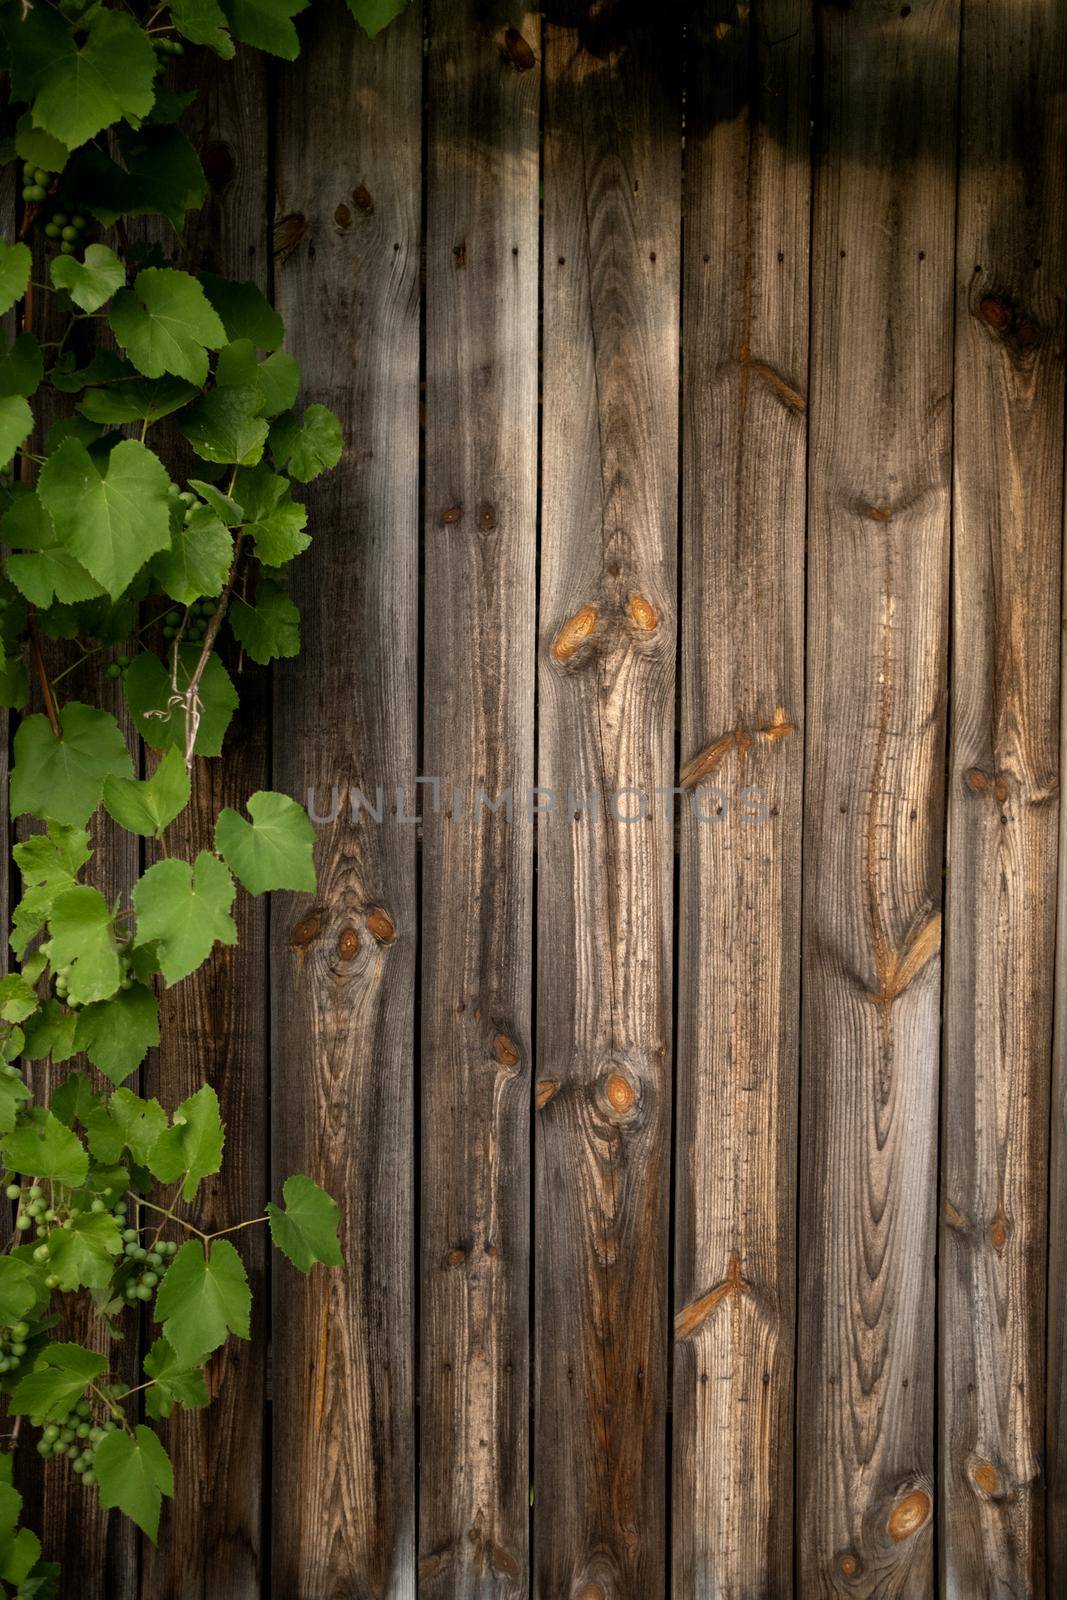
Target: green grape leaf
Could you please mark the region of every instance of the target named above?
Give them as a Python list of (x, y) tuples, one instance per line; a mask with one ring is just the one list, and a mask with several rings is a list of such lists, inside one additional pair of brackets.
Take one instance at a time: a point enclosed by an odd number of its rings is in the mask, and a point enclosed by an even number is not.
[(21, 396), (28, 399), (35, 393), (43, 378), (44, 366), (39, 344), (32, 332), (24, 331), (18, 335), (12, 344), (0, 358), (0, 396)]
[(200, 282), (189, 274), (170, 268), (146, 268), (137, 275), (133, 288), (120, 290), (113, 300), (109, 320), (114, 334), (137, 368), (148, 377), (157, 378), (169, 373), (202, 387), (208, 374), (208, 350), (218, 348), (228, 340), (225, 328), (207, 298)]
[(117, 1088), (108, 1102), (111, 1114), (120, 1128), (124, 1144), (129, 1150), (136, 1164), (146, 1166), (154, 1146), (167, 1127), (167, 1115), (156, 1099), (145, 1100), (128, 1089)]
[[(30, 1090), (21, 1077), (4, 1074), (0, 1076), (0, 1134), (8, 1134), (15, 1128), (18, 1113), (29, 1097)], [(29, 1019), (26, 1024), (28, 1030), (36, 1019)], [(22, 1043), (25, 1052), (25, 1036)]]
[(120, 129), (118, 140), (123, 166), (93, 145), (79, 152), (73, 162), (69, 180), (79, 195), (79, 203), (108, 228), (121, 216), (163, 215), (180, 231), (187, 211), (200, 208), (206, 195), (206, 179), (196, 151), (186, 136), (173, 127), (143, 126), (139, 131)]
[[(33, 1018), (27, 1020), (24, 1053), (29, 1060), (34, 1061), (50, 1056), (56, 1064), (62, 1063), (75, 1054), (75, 1034), (78, 1017), (76, 1012), (67, 1010), (53, 1000), (47, 1000), (41, 1012)], [(0, 1088), (6, 1080), (0, 1079)]]
[(163, 1323), (163, 1333), (183, 1365), (194, 1366), (224, 1343), (228, 1332), (248, 1340), (251, 1299), (246, 1273), (236, 1250), (225, 1240), (213, 1241), (209, 1258), (201, 1241), (193, 1240), (184, 1245), (173, 1259), (157, 1294), (156, 1315)]
[(132, 1435), (120, 1429), (106, 1435), (98, 1443), (92, 1462), (99, 1487), (100, 1503), (103, 1509), (121, 1509), (155, 1544), (157, 1536), (163, 1494), (173, 1497), (173, 1472), (167, 1452), (154, 1432), (143, 1424), (138, 1424)]
[(263, 520), (272, 512), (289, 492), (290, 486), (288, 479), (273, 472), (265, 462), (254, 467), (238, 470), (235, 481), (234, 494), (243, 510), (244, 519), (251, 523)]
[(114, 1084), (121, 1084), (142, 1062), (148, 1049), (159, 1044), (158, 1004), (152, 989), (137, 981), (110, 1000), (86, 1007), (78, 1016), (75, 1038), (76, 1049), (85, 1051), (90, 1061)]
[(12, 245), (0, 240), (0, 315), (5, 314), (25, 293), (28, 286), (32, 264), (32, 257), (29, 247), (21, 242)]
[(66, 606), (101, 596), (105, 592), (76, 560), (64, 544), (54, 543), (36, 551), (11, 554), (3, 563), (4, 570), (16, 588), (40, 609), (47, 609), (56, 601)]
[(232, 603), (227, 614), (234, 637), (246, 650), (251, 659), (261, 665), (277, 658), (288, 658), (298, 655), (300, 647), (299, 612), (288, 595), (274, 584), (261, 581), (257, 588), (254, 606), (238, 599)]
[(284, 1210), (270, 1202), (266, 1207), (273, 1242), (305, 1274), (317, 1262), (331, 1266), (342, 1265), (342, 1256), (338, 1239), (339, 1207), (329, 1195), (305, 1175), (295, 1175), (286, 1180), (283, 1186)]
[(228, 869), (214, 856), (201, 851), (193, 867), (184, 861), (169, 859), (152, 865), (134, 888), (132, 896), (137, 915), (137, 945), (156, 942), (160, 969), (167, 983), (174, 984), (190, 974), (209, 956), (215, 942), (236, 944), (238, 931), (229, 913), (236, 891)]
[(14, 98), (32, 103), (32, 121), (73, 151), (115, 121), (143, 118), (152, 108), (157, 61), (148, 37), (127, 13), (97, 8), (84, 28), (73, 31), (65, 20), (41, 5), (25, 12), (20, 26), (7, 25), (12, 51), (11, 81)]
[(226, 582), (234, 553), (233, 539), (225, 526), (208, 506), (194, 507), (187, 521), (183, 521), (173, 536), (171, 549), (154, 557), (152, 571), (165, 592), (180, 603), (188, 605), (198, 598), (220, 594)]
[(21, 874), (25, 891), (13, 914), (14, 930), (10, 938), (11, 946), (21, 958), (28, 944), (44, 927), (56, 897), (74, 885), (80, 868), (92, 857), (87, 831), (49, 821), (46, 833), (35, 835), (14, 847), (13, 855)]
[(80, 1071), (73, 1071), (67, 1075), (56, 1088), (52, 1095), (50, 1108), (56, 1117), (68, 1127), (74, 1127), (76, 1121), (81, 1121), (84, 1126), (89, 1118), (103, 1106), (103, 1099), (92, 1087), (86, 1074)]
[(299, 391), (301, 379), (301, 369), (296, 359), (279, 349), (257, 366), (256, 379), (261, 395), (261, 414), (267, 417), (273, 417), (289, 409), (295, 404)]
[(25, 663), (21, 656), (8, 656), (0, 649), (0, 706), (9, 709), (22, 710), (28, 700), (28, 676)]
[[(47, 1241), (49, 1252), (48, 1268), (59, 1280), (59, 1288), (64, 1292), (72, 1292), (80, 1288), (104, 1288), (109, 1284), (114, 1267), (114, 1258), (121, 1255), (123, 1246), (118, 1223), (110, 1210), (97, 1213), (82, 1211), (73, 1217), (69, 1227), (53, 1229)], [(121, 1148), (116, 1135), (115, 1143)]]
[(14, 1322), (22, 1319), (23, 1314), (33, 1306), (38, 1296), (29, 1264), (22, 1260), (6, 1255), (0, 1258), (0, 1326), (7, 1328)]
[(183, 434), (201, 458), (215, 463), (251, 466), (261, 459), (269, 428), (268, 422), (258, 415), (261, 399), (258, 388), (221, 387), (211, 391), (185, 414), (180, 425)]
[(89, 1385), (107, 1369), (107, 1357), (73, 1343), (50, 1343), (44, 1347), (36, 1358), (33, 1369), (22, 1378), (13, 1393), (10, 1409), (14, 1415), (39, 1415), (46, 1421), (65, 1417), (77, 1402), (83, 1398)]
[(71, 437), (43, 464), (37, 493), (53, 518), (59, 539), (116, 601), (139, 569), (156, 551), (167, 548), (170, 542), (169, 476), (159, 459), (140, 442), (128, 439), (118, 443), (109, 455), (103, 475), (83, 444)]
[(126, 282), (126, 269), (112, 250), (100, 243), (92, 243), (85, 249), (83, 261), (79, 261), (72, 255), (58, 255), (52, 258), (50, 269), (53, 284), (58, 289), (65, 289), (78, 307), (87, 314), (97, 310)]
[(260, 520), (249, 524), (248, 531), (254, 540), (257, 556), (267, 567), (281, 567), (303, 551), (311, 542), (309, 535), (303, 531), (307, 522), (307, 507), (287, 498)]
[(371, 39), (375, 38), (386, 26), (402, 14), (407, 4), (407, 0), (347, 0), (348, 7), (353, 17)]
[(31, 111), (27, 110), (20, 117), (16, 127), (15, 140), (15, 152), (23, 162), (32, 164), (49, 172), (62, 172), (70, 155), (67, 146), (44, 130), (33, 126)]
[(276, 467), (287, 467), (292, 477), (302, 483), (307, 483), (337, 464), (343, 451), (343, 436), (338, 418), (324, 405), (311, 405), (306, 408), (299, 424), (293, 412), (286, 413), (275, 422), (271, 430), (271, 451)]
[[(184, 752), (186, 734), (183, 709), (167, 705), (172, 693), (170, 675), (161, 660), (150, 652), (142, 652), (133, 659), (125, 675), (124, 686), (127, 702), (141, 737), (153, 748), (161, 751), (176, 745)], [(194, 748), (197, 755), (219, 756), (226, 731), (238, 702), (237, 692), (218, 655), (209, 656), (199, 687), (201, 716)], [(186, 689), (199, 659), (200, 647), (186, 644), (179, 652), (179, 689)]]
[(16, 1600), (54, 1600), (58, 1593), (56, 1582), (60, 1569), (56, 1563), (40, 1563), (41, 1545), (39, 1538), (28, 1527), (22, 1527), (0, 1541), (0, 1578), (16, 1587)]
[(132, 761), (117, 722), (111, 714), (71, 700), (58, 713), (63, 737), (57, 741), (45, 716), (37, 714), (21, 720), (14, 741), (15, 766), (11, 778), (11, 810), (13, 815), (29, 814), (58, 823), (81, 827), (99, 804), (107, 776), (132, 777)]
[(0, 1017), (7, 1022), (18, 1023), (30, 1016), (38, 1009), (38, 997), (34, 988), (22, 973), (12, 973), (0, 980)]
[(187, 1202), (194, 1198), (202, 1178), (219, 1172), (225, 1139), (216, 1092), (209, 1085), (205, 1085), (181, 1105), (173, 1120), (173, 1126), (160, 1135), (151, 1154), (149, 1169), (160, 1182), (168, 1184), (184, 1176), (183, 1197)]
[(8, 1167), (13, 1171), (40, 1178), (51, 1179), (72, 1188), (80, 1186), (84, 1182), (88, 1169), (88, 1156), (79, 1139), (50, 1112), (41, 1107), (30, 1107), (15, 1129), (3, 1139), (3, 1155)]
[(210, 508), (228, 529), (238, 525), (246, 519), (243, 508), (230, 496), (223, 493), (211, 484), (203, 480), (191, 478), (188, 486), (202, 497)]
[(58, 897), (54, 902), (49, 919), (50, 939), (49, 956), (54, 969), (69, 967), (68, 983), (70, 1000), (80, 1005), (108, 999), (118, 990), (121, 972), (112, 914), (107, 902), (99, 890), (86, 885), (78, 885)]
[[(29, 436), (33, 428), (33, 416), (27, 400), (19, 394), (0, 397), (0, 469), (8, 465), (19, 448)], [(267, 423), (262, 423), (265, 439)]]
[(255, 347), (273, 351), (280, 346), (284, 337), (284, 322), (257, 286), (249, 281), (228, 280), (205, 272), (201, 278), (204, 291), (225, 327), (226, 339), (219, 344), (247, 339)]
[(147, 379), (118, 383), (106, 388), (88, 388), (78, 405), (79, 411), (92, 422), (105, 425), (130, 423), (140, 421), (155, 422), (177, 410), (199, 392), (194, 386), (179, 378), (167, 377), (158, 380)]
[(245, 43), (287, 60), (295, 60), (299, 52), (299, 39), (291, 18), (305, 9), (311, 0), (223, 0), (223, 8), (228, 16), (231, 30), (238, 39)]
[(145, 1411), (154, 1420), (169, 1418), (176, 1403), (188, 1409), (200, 1409), (211, 1403), (202, 1366), (181, 1363), (167, 1338), (159, 1337), (145, 1357), (143, 1365), (146, 1375), (155, 1382), (145, 1390)]
[(227, 29), (226, 17), (215, 0), (172, 0), (171, 17), (176, 31), (192, 43), (209, 47), (224, 59), (231, 59), (235, 53), (235, 47)]
[(164, 754), (151, 778), (145, 780), (109, 778), (105, 781), (103, 799), (105, 808), (115, 821), (128, 831), (147, 837), (158, 837), (189, 803), (191, 791), (191, 781), (180, 752), (173, 748)]
[(303, 808), (285, 794), (261, 790), (246, 801), (251, 824), (228, 806), (220, 812), (215, 829), (215, 848), (247, 890), (256, 895), (273, 890), (316, 891), (316, 874), (313, 862), (314, 829)]

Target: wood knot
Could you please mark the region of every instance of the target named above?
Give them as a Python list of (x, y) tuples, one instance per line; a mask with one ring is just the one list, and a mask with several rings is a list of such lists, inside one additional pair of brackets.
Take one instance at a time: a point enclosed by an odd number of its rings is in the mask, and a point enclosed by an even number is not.
[(861, 508), (861, 513), (869, 520), (881, 524), (889, 523), (892, 519), (892, 511), (890, 507), (864, 503)]
[(625, 1115), (631, 1111), (637, 1099), (636, 1089), (628, 1076), (619, 1071), (614, 1071), (606, 1078), (605, 1091), (608, 1102), (614, 1112), (619, 1115)]
[(461, 1248), (454, 1248), (447, 1253), (445, 1260), (448, 1267), (453, 1268), (462, 1264), (466, 1258), (466, 1252)]
[(495, 506), (490, 501), (483, 501), (478, 507), (478, 527), (483, 532), (492, 532), (497, 528), (498, 524), (497, 514)]
[(574, 1600), (606, 1600), (605, 1592), (600, 1584), (596, 1582), (587, 1582), (577, 1593)]
[(341, 203), (335, 208), (334, 219), (336, 224), (343, 229), (349, 227), (351, 222), (351, 212), (345, 204)]
[(493, 1054), (500, 1065), (509, 1068), (513, 1068), (519, 1060), (519, 1050), (515, 1043), (504, 1033), (498, 1031), (493, 1041)]
[(543, 1109), (556, 1094), (561, 1086), (559, 1080), (547, 1079), (538, 1080), (535, 1093), (535, 1102), (538, 1110)]
[(635, 626), (643, 631), (650, 632), (655, 630), (658, 625), (658, 616), (656, 611), (649, 600), (640, 594), (635, 594), (630, 597), (628, 604), (629, 614)]
[(206, 177), (212, 189), (217, 191), (226, 187), (233, 179), (237, 171), (237, 167), (233, 151), (229, 144), (222, 141), (212, 141), (201, 152), (201, 163)]
[(993, 1498), (999, 1495), (1001, 1486), (999, 1474), (991, 1462), (982, 1458), (975, 1458), (971, 1463), (970, 1477), (974, 1486), (984, 1497)]
[(998, 1255), (1002, 1254), (1009, 1241), (1010, 1235), (1010, 1229), (1008, 1219), (999, 1205), (990, 1227), (990, 1240), (994, 1249)]
[(1004, 298), (994, 295), (986, 295), (980, 300), (978, 310), (981, 320), (995, 331), (1002, 332), (1010, 326), (1013, 317), (1012, 308)]
[(773, 744), (782, 739), (796, 732), (796, 725), (791, 722), (787, 716), (783, 707), (777, 706), (774, 711), (771, 723), (766, 727), (759, 730), (760, 736)]
[(536, 66), (536, 56), (534, 50), (518, 29), (509, 26), (504, 33), (503, 50), (504, 58), (517, 70), (523, 72), (531, 70)]
[(841, 1574), (847, 1578), (857, 1577), (861, 1569), (861, 1564), (857, 1556), (851, 1552), (847, 1552), (840, 1557), (838, 1563)]
[(504, 1547), (495, 1543), (492, 1547), (492, 1564), (495, 1571), (516, 1580), (520, 1575), (519, 1564), (513, 1555)]
[(360, 946), (358, 935), (352, 927), (346, 927), (340, 935), (337, 948), (340, 959), (346, 962), (353, 960), (358, 953)]
[(313, 912), (299, 921), (292, 930), (290, 937), (291, 944), (297, 948), (306, 947), (319, 933), (321, 925), (321, 920), (318, 912)]
[(559, 630), (552, 646), (551, 653), (554, 660), (562, 664), (570, 660), (593, 633), (597, 622), (597, 612), (593, 606), (585, 605), (563, 624)]
[(351, 198), (358, 211), (365, 215), (373, 211), (374, 207), (373, 199), (365, 184), (360, 183), (352, 192)]
[(273, 256), (283, 264), (298, 248), (307, 231), (307, 217), (302, 213), (290, 213), (280, 219), (275, 225), (273, 232)]
[(903, 1541), (915, 1535), (929, 1520), (932, 1508), (931, 1496), (925, 1490), (915, 1489), (901, 1498), (890, 1513), (887, 1524), (887, 1531), (895, 1541)]
[(440, 521), (443, 526), (452, 526), (459, 522), (463, 513), (463, 506), (459, 503), (455, 503), (443, 509), (440, 515)]
[(965, 780), (968, 786), (973, 792), (982, 793), (989, 789), (991, 780), (988, 774), (978, 767), (971, 767), (965, 774)]
[(395, 925), (387, 912), (380, 908), (376, 908), (368, 913), (366, 917), (366, 924), (369, 932), (379, 944), (388, 945), (395, 939)]

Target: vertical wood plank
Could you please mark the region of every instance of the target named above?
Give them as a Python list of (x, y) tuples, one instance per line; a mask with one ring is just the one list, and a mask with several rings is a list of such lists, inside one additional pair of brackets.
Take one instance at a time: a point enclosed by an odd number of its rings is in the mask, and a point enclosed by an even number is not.
[(1061, 92), (1067, 63), (1067, 13), (1048, 0), (1009, 9), (979, 0), (963, 10), (955, 393), (954, 589), (946, 949), (941, 1285), (941, 1453), (943, 1594), (954, 1599), (1044, 1594), (1044, 1401), (1048, 1115), (1057, 875), (1060, 570), (1063, 509), (1063, 282), (1067, 256), (1067, 212), (1062, 183), (1067, 123)]
[(671, 1100), (672, 787), (674, 742), (680, 206), (680, 31), (669, 25), (621, 34), (609, 20), (605, 34), (552, 27), (546, 45), (542, 539), (540, 646), (539, 783), (554, 793), (554, 808), (539, 819), (536, 1303), (537, 1371), (534, 1542), (538, 1594), (650, 1600), (664, 1589), (668, 1273), (667, 1242)]
[[(510, 0), (487, 10), (465, 0), (441, 0), (430, 7), (427, 235), (424, 773), (442, 780), (440, 815), (424, 794), (422, 1081), (422, 1239), (420, 1592), (425, 1598), (528, 1594), (528, 1333), (531, 829), (524, 804), (532, 780), (535, 581), (539, 42), (538, 18)], [(492, 801), (510, 788), (514, 808), (490, 813), (478, 798), (483, 790)]]
[(820, 151), (814, 197), (806, 794), (798, 1422), (799, 1588), (806, 1595), (927, 1596), (933, 1591), (934, 1282), (945, 716), (958, 0), (925, 0), (899, 9), (864, 0), (848, 9), (821, 7)]
[[(208, 1600), (224, 1589), (230, 1600), (258, 1600), (265, 1567), (262, 1546), (262, 1467), (269, 1313), (263, 1230), (252, 1230), (235, 1240), (249, 1275), (253, 1298), (252, 1338), (247, 1348), (232, 1342), (211, 1364), (212, 1407), (202, 1412), (177, 1411), (163, 1429), (179, 1489), (158, 1547), (142, 1540), (142, 1600)], [(266, 982), (267, 904), (240, 892), (235, 907), (240, 939), (236, 949), (220, 949), (191, 979), (161, 996), (161, 1048), (145, 1073), (149, 1092), (174, 1109), (206, 1080), (217, 1090), (227, 1134), (223, 1173), (202, 1186), (197, 1203), (203, 1226), (218, 1229), (261, 1212), (268, 1195), (266, 1167), (267, 1103), (262, 1089), (269, 1077)], [(242, 49), (233, 61), (219, 62), (204, 51), (193, 62), (198, 98), (184, 124), (209, 178), (204, 208), (189, 217), (179, 264), (268, 286), (267, 73), (260, 53)], [(237, 677), (242, 702), (220, 760), (199, 760), (194, 764), (192, 804), (167, 833), (170, 851), (192, 861), (199, 850), (212, 848), (215, 820), (224, 805), (242, 811), (250, 794), (269, 786), (269, 677), (253, 665)], [(227, 653), (227, 666), (237, 673), (236, 651)]]
[[(412, 1058), (416, 925), (414, 832), (390, 811), (397, 786), (411, 783), (416, 761), (421, 14), (417, 5), (371, 42), (339, 2), (309, 12), (300, 63), (283, 71), (278, 87), (276, 299), (304, 368), (304, 394), (338, 411), (347, 442), (343, 462), (308, 495), (313, 541), (293, 586), (303, 613), (304, 656), (275, 674), (274, 786), (303, 800), (313, 788), (317, 814), (328, 817), (336, 784), (340, 814), (318, 834), (318, 899), (276, 898), (271, 915), (274, 1186), (293, 1171), (306, 1171), (339, 1199), (346, 1268), (304, 1280), (282, 1261), (273, 1263), (273, 1594), (357, 1600), (412, 1600), (414, 1593)], [(361, 808), (354, 823), (348, 801), (351, 785), (375, 802), (379, 784), (385, 795), (380, 826)]]
[(674, 1590), (685, 1597), (789, 1595), (792, 1583), (795, 1184), (800, 912), (810, 165), (808, 96), (811, 38), (807, 9), (794, 0), (780, 0), (735, 26), (691, 36), (688, 52), (684, 306), (681, 749), (686, 796), (681, 822), (673, 1508)]

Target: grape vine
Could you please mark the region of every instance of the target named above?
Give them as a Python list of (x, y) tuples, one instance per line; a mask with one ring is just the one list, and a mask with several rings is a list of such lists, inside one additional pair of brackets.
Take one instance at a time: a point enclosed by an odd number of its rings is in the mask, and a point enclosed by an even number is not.
[[(160, 1036), (159, 995), (237, 939), (236, 892), (315, 891), (312, 826), (288, 796), (262, 791), (216, 817), (212, 847), (184, 860), (168, 831), (190, 806), (200, 760), (219, 756), (238, 703), (240, 673), (299, 653), (299, 614), (287, 590), (287, 568), (311, 543), (299, 490), (341, 458), (339, 421), (315, 402), (299, 408), (300, 366), (283, 348), (283, 322), (257, 286), (177, 267), (185, 216), (205, 199), (205, 174), (179, 122), (195, 95), (174, 85), (170, 66), (191, 47), (233, 58), (238, 44), (294, 59), (303, 0), (0, 0), (0, 63), (7, 103), (3, 161), (18, 163), (19, 223), (0, 254), (0, 704), (17, 713), (9, 812), (24, 821), (13, 853), (22, 889), (10, 921), (11, 970), (0, 981), (0, 1181), (11, 1209), (10, 1242), (0, 1256), (0, 1390), (10, 1422), (0, 1453), (0, 1593), (42, 1600), (57, 1593), (58, 1571), (26, 1525), (15, 1480), (16, 1443), (25, 1424), (45, 1462), (64, 1456), (85, 1489), (156, 1539), (164, 1498), (175, 1494), (172, 1466), (153, 1423), (210, 1402), (204, 1364), (230, 1337), (249, 1338), (251, 1293), (234, 1235), (261, 1224), (297, 1270), (341, 1266), (337, 1204), (307, 1175), (291, 1175), (263, 1214), (209, 1232), (195, 1208), (200, 1185), (221, 1169), (225, 1135), (216, 1090), (207, 1083), (172, 1111), (129, 1085)], [(130, 891), (107, 897), (101, 812), (142, 843), (147, 866)], [(399, 13), (406, 0), (347, 0), (355, 19), (372, 37)], [(90, 1312), (100, 1335), (80, 1344), (63, 1337), (70, 1296)], [(67, 675), (90, 661), (103, 705), (65, 697)], [(146, 228), (179, 248), (129, 241), (132, 218), (161, 218)], [(139, 1381), (125, 1380), (130, 1346), (144, 1350)]]

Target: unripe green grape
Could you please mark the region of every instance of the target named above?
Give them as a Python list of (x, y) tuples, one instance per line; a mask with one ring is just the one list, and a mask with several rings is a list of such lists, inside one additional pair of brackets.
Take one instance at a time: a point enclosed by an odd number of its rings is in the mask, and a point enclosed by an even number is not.
[(122, 675), (122, 668), (116, 663), (110, 663), (107, 668), (107, 677), (112, 681), (118, 680)]
[(75, 254), (75, 245), (71, 242), (67, 240), (63, 240), (60, 245), (60, 250), (62, 254), (71, 255)]
[(60, 1280), (56, 1274), (49, 1274), (45, 1279), (45, 1285), (49, 1290), (57, 1288)]
[(84, 1421), (77, 1426), (75, 1431), (78, 1439), (88, 1439), (90, 1432), (90, 1427), (88, 1423)]
[(147, 1254), (146, 1261), (147, 1266), (154, 1269), (162, 1265), (162, 1256), (157, 1248), (152, 1250)]
[(32, 1220), (28, 1215), (20, 1214), (16, 1219), (15, 1226), (17, 1230), (21, 1232), (28, 1231), (32, 1225)]
[(93, 1214), (100, 1214), (106, 1210), (105, 1202), (97, 1196), (91, 1203), (90, 1209)]
[(61, 234), (60, 228), (54, 222), (50, 222), (44, 225), (44, 232), (46, 237), (54, 240), (60, 238)]
[(34, 1184), (29, 1187), (28, 1194), (30, 1199), (35, 1200), (40, 1199), (43, 1195), (43, 1189), (38, 1184)]
[(128, 1243), (137, 1241), (138, 1237), (138, 1229), (130, 1227), (123, 1230), (122, 1236), (123, 1241)]
[(76, 1404), (75, 1413), (79, 1418), (87, 1419), (91, 1414), (91, 1405), (87, 1400), (83, 1399)]
[(172, 640), (176, 635), (177, 629), (172, 625), (164, 625), (162, 632), (165, 639)]
[(25, 1342), (18, 1340), (11, 1345), (12, 1354), (21, 1359), (26, 1353), (28, 1348)]
[(24, 1339), (29, 1334), (29, 1325), (24, 1321), (19, 1321), (12, 1325), (11, 1332), (12, 1337), (16, 1340)]
[(25, 186), (22, 192), (23, 199), (30, 203), (40, 203), (47, 199), (47, 195), (46, 191), (42, 186), (35, 184)]
[(43, 1439), (38, 1441), (36, 1448), (38, 1453), (43, 1457), (49, 1457), (52, 1453), (52, 1446)]
[(61, 228), (61, 238), (68, 242), (73, 242), (77, 239), (78, 231), (71, 223)]
[(152, 1295), (152, 1289), (142, 1284), (137, 1287), (136, 1292), (137, 1298), (143, 1301), (147, 1301), (151, 1299)]
[(50, 180), (51, 175), (46, 169), (37, 168), (34, 173), (34, 177), (36, 184), (46, 186)]
[(153, 1271), (150, 1270), (142, 1274), (141, 1281), (142, 1285), (150, 1289), (156, 1286), (159, 1281), (158, 1275)]
[(95, 1484), (97, 1480), (94, 1472), (90, 1469), (83, 1474), (81, 1481), (87, 1487)]
[[(130, 656), (121, 654), (115, 657), (116, 663), (122, 670), (130, 665)], [(106, 1192), (110, 1193), (110, 1190)]]
[(87, 225), (87, 220), (82, 214), (76, 214), (71, 217), (71, 225), (81, 232)]
[(73, 1428), (64, 1425), (60, 1432), (60, 1439), (62, 1443), (69, 1444), (75, 1437)]
[(74, 1472), (80, 1475), (86, 1471), (88, 1467), (88, 1462), (80, 1455), (73, 1460), (72, 1465)]
[(50, 1207), (44, 1211), (44, 1219), (49, 1222), (54, 1222), (56, 1218), (56, 1211)]
[(53, 221), (58, 227), (62, 228), (69, 223), (69, 216), (65, 213), (56, 210), (53, 216)]
[(144, 1247), (138, 1244), (134, 1248), (132, 1255), (135, 1260), (143, 1261), (147, 1254), (147, 1252)]
[(16, 1200), (20, 1197), (21, 1190), (19, 1184), (11, 1183), (6, 1186), (5, 1191), (6, 1197), (10, 1200)]
[(43, 1434), (44, 1439), (51, 1442), (59, 1437), (59, 1428), (54, 1422), (45, 1427)]

